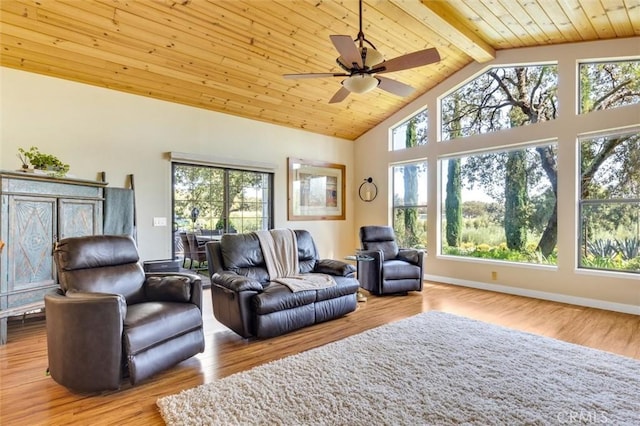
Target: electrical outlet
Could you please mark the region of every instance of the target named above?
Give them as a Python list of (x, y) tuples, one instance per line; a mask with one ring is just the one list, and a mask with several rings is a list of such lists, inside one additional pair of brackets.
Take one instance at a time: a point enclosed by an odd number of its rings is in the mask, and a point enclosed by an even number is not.
[(167, 226), (167, 221), (166, 217), (154, 217), (153, 220), (153, 226), (156, 227), (162, 227)]
[(491, 279), (493, 280), (497, 280), (497, 275), (498, 277), (497, 271), (492, 271), (491, 274)]

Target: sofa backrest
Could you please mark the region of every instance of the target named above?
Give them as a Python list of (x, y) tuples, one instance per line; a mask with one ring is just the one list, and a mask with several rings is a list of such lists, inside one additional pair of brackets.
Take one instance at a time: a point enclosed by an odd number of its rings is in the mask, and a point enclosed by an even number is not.
[[(269, 277), (258, 237), (255, 232), (251, 232), (240, 234), (224, 234), (221, 238), (219, 246), (223, 269), (232, 271), (240, 275), (246, 276), (261, 282), (265, 282), (269, 281)], [(310, 233), (305, 230), (295, 230), (298, 249), (298, 253), (299, 269), (300, 273), (307, 273), (313, 270), (318, 260), (318, 254), (316, 246)], [(215, 253), (212, 249), (209, 253)]]
[(139, 255), (134, 241), (130, 236), (102, 235), (89, 236), (66, 238), (59, 241), (56, 245), (54, 252), (54, 258), (57, 268), (60, 288), (64, 292), (73, 291), (96, 293), (122, 294), (129, 304), (137, 303), (145, 299), (143, 287), (145, 276), (143, 269), (139, 262)]
[(249, 233), (233, 234), (225, 234), (221, 237), (220, 244), (220, 251), (222, 258), (223, 269), (232, 271), (240, 275), (246, 276), (260, 282), (265, 282), (269, 280), (267, 271), (264, 259), (258, 238), (254, 232)]

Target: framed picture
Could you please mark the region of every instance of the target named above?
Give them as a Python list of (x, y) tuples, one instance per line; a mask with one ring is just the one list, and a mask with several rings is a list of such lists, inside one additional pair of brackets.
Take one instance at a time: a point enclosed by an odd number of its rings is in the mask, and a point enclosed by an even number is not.
[(337, 164), (318, 161), (305, 160), (288, 157), (288, 220), (345, 220), (345, 165)]

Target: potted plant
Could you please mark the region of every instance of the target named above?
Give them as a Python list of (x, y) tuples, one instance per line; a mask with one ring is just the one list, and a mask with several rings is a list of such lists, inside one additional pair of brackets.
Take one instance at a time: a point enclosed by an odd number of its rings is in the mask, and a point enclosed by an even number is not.
[(53, 155), (40, 152), (37, 147), (31, 147), (28, 151), (21, 148), (18, 149), (18, 157), (23, 163), (23, 169), (28, 169), (28, 163), (35, 169), (39, 170), (50, 171), (52, 176), (60, 177), (65, 176), (69, 169), (69, 165), (64, 163)]

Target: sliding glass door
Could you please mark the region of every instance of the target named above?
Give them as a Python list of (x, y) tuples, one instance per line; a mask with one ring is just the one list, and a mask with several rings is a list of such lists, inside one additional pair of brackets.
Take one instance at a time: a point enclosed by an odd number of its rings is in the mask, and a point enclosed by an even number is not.
[(178, 163), (172, 163), (173, 189), (173, 201), (174, 256), (180, 257), (183, 251), (180, 236), (180, 232), (215, 237), (227, 233), (246, 232), (273, 228), (273, 173)]

